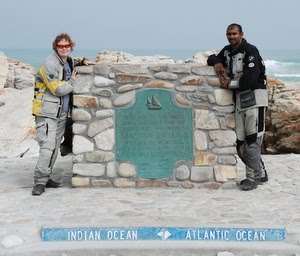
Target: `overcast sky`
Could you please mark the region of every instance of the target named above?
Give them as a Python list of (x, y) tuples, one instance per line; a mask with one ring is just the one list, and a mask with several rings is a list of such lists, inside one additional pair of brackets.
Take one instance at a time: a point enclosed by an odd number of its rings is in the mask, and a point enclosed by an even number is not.
[(44, 49), (51, 48), (52, 41), (57, 34), (63, 32), (69, 33), (77, 45), (77, 49), (109, 49), (113, 50), (128, 49), (196, 49), (203, 50), (220, 49), (227, 43), (225, 32), (227, 25), (234, 22), (239, 23), (243, 26), (245, 37), (248, 41), (261, 49), (300, 49), (300, 33), (299, 28), (300, 0), (252, 0), (248, 1), (236, 0), (98, 0), (0, 0), (1, 13), (0, 18), (0, 50), (6, 48), (40, 48)]

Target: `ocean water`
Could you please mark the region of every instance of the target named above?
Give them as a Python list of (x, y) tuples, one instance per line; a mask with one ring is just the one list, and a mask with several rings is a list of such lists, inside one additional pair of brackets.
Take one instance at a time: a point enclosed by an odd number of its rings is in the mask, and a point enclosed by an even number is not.
[(262, 50), (261, 54), (264, 60), (266, 68), (266, 73), (272, 76), (272, 77), (280, 79), (287, 82), (300, 82), (300, 50)]
[[(286, 82), (300, 82), (300, 49), (298, 50), (259, 50), (265, 62), (267, 75), (277, 78)], [(48, 55), (52, 53), (51, 49), (0, 49), (8, 57), (12, 59), (16, 59), (31, 65), (37, 69)], [(168, 56), (176, 60), (184, 60), (192, 58), (193, 55), (199, 52), (203, 52), (208, 50), (190, 49), (181, 50), (161, 49), (111, 49), (113, 50), (126, 52), (138, 56), (144, 56), (161, 55)], [(93, 61), (100, 50), (94, 49), (75, 49), (71, 56), (84, 56)]]

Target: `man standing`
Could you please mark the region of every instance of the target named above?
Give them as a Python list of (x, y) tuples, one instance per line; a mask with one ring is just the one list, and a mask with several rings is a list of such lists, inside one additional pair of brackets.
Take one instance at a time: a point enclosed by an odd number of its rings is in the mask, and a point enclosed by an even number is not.
[(75, 66), (93, 64), (95, 63), (83, 58), (71, 58), (70, 54), (75, 44), (71, 39), (69, 35), (64, 33), (57, 36), (54, 41), (52, 46), (54, 53), (45, 60), (44, 64), (39, 70), (35, 78), (34, 99), (33, 101), (32, 112), (35, 117), (36, 124), (37, 138), (40, 148), (39, 155), (34, 174), (34, 186), (32, 190), (32, 195), (38, 196), (45, 192), (45, 187), (57, 188), (61, 184), (49, 178), (58, 154), (58, 152), (65, 129), (67, 117), (70, 110), (71, 94), (73, 90), (74, 83), (77, 77)]
[(265, 67), (262, 59), (256, 47), (248, 43), (243, 37), (244, 34), (241, 25), (234, 23), (227, 27), (226, 34), (229, 44), (222, 49), (218, 55), (210, 55), (207, 61), (208, 65), (214, 66), (215, 71), (219, 78), (221, 88), (233, 90), (235, 102), (235, 115), (237, 142), (237, 152), (239, 156), (244, 163), (246, 168), (246, 179), (242, 180), (240, 186), (242, 190), (251, 190), (257, 188), (257, 185), (268, 181), (268, 178), (261, 155), (261, 148), (265, 126), (265, 112), (268, 105), (268, 97), (266, 85)]

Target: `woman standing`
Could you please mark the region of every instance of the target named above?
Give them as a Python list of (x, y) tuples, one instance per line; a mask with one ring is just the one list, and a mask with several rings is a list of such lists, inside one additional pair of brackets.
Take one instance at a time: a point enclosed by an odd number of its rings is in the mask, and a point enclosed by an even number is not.
[(38, 196), (45, 192), (45, 187), (57, 188), (61, 185), (50, 178), (54, 164), (56, 160), (63, 135), (65, 130), (67, 117), (70, 110), (71, 95), (74, 87), (74, 83), (78, 75), (77, 75), (75, 67), (82, 65), (90, 65), (95, 63), (90, 61), (83, 57), (79, 58), (73, 58), (69, 56), (75, 45), (68, 34), (64, 33), (57, 35), (53, 43), (54, 53), (45, 60), (44, 64), (39, 70), (35, 78), (34, 98), (33, 103), (32, 110), (35, 117), (37, 134), (37, 140), (40, 146), (39, 155), (34, 174), (34, 186), (32, 190), (32, 195)]

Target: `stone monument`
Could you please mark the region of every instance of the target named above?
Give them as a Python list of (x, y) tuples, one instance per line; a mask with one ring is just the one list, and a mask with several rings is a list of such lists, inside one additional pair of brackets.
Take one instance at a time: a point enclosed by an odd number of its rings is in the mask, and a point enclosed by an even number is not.
[(159, 64), (154, 63), (126, 64), (102, 63), (94, 66), (78, 67), (80, 78), (76, 80), (73, 99), (74, 107), (72, 112), (74, 137), (73, 144), (73, 172), (72, 183), (73, 187), (95, 186), (100, 187), (144, 187), (219, 188), (225, 183), (235, 184), (234, 180), (236, 176), (236, 157), (233, 107), (232, 92), (219, 88), (219, 82), (212, 67), (193, 63), (179, 64)]

